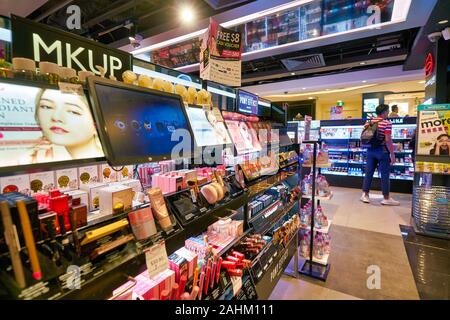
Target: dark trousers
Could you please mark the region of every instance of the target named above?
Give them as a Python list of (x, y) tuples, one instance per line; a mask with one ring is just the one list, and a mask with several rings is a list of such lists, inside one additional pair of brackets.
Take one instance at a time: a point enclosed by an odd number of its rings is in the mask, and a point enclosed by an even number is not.
[(368, 193), (370, 189), (373, 178), (374, 172), (377, 167), (381, 178), (381, 182), (382, 192), (384, 196), (389, 196), (390, 188), (390, 155), (385, 145), (374, 148), (368, 148), (367, 153), (366, 169), (364, 178), (363, 187), (363, 191)]

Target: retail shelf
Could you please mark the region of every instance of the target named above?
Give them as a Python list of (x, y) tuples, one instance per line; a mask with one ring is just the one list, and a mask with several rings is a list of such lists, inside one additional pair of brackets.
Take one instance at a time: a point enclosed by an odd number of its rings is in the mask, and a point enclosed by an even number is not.
[[(325, 196), (315, 196), (315, 199), (318, 200), (331, 200), (333, 196), (333, 192), (331, 191), (329, 196), (323, 197)], [(312, 199), (312, 195), (302, 195), (302, 198), (311, 199)]]
[(317, 263), (319, 263), (323, 265), (327, 265), (328, 264), (329, 254), (323, 254), (325, 255), (321, 258), (323, 259), (319, 259), (315, 257), (313, 257), (313, 261)]
[[(316, 168), (329, 168), (333, 165), (332, 164), (330, 161), (329, 163), (323, 164), (316, 164)], [(312, 166), (312, 164), (304, 164), (303, 162), (302, 166), (304, 167), (311, 168)]]
[[(313, 257), (313, 262), (315, 262), (325, 266), (328, 265), (329, 254), (323, 254), (325, 255), (321, 258), (323, 259), (319, 259), (315, 257)], [(300, 259), (304, 261), (309, 261), (309, 256), (308, 258), (302, 257), (304, 256), (299, 256)]]
[(323, 171), (322, 174), (335, 175), (343, 176), (347, 176), (350, 175), (346, 172), (341, 172), (327, 171)]
[[(323, 233), (328, 233), (329, 231), (329, 227), (330, 229), (333, 220), (329, 219), (331, 220), (328, 220), (328, 225), (327, 227), (317, 228), (315, 226), (314, 231), (317, 231)], [(302, 229), (310, 230), (311, 228), (310, 226), (302, 225), (301, 226)]]
[(330, 162), (333, 163), (346, 163), (349, 161), (347, 160), (342, 160), (338, 159), (340, 160), (334, 159), (330, 159)]

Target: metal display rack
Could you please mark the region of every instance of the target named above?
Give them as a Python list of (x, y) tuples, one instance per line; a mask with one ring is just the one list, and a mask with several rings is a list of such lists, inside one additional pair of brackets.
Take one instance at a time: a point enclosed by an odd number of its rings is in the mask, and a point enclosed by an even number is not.
[[(316, 170), (321, 168), (321, 166), (317, 164), (316, 160), (317, 160), (316, 154), (318, 145), (322, 142), (319, 140), (317, 141), (303, 141), (303, 143), (308, 144), (313, 144), (313, 161), (311, 166), (301, 166), (304, 167), (311, 167), (312, 172), (313, 176), (312, 183), (312, 192), (311, 199), (312, 204), (311, 211), (310, 238), (309, 259), (306, 260), (302, 266), (297, 269), (299, 273), (310, 277), (324, 281), (326, 280), (330, 269), (330, 265), (328, 263), (328, 256), (326, 255), (323, 259), (319, 260), (314, 258), (313, 254), (314, 250), (314, 231), (316, 231), (315, 226), (315, 215), (314, 213), (316, 205)], [(320, 205), (320, 200), (317, 198), (317, 205)]]

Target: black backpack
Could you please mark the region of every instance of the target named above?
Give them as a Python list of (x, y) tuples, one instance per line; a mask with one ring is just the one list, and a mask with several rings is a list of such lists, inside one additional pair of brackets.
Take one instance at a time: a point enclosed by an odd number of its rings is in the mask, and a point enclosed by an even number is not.
[(379, 121), (373, 122), (370, 119), (367, 125), (366, 125), (361, 134), (361, 146), (367, 148), (380, 146), (382, 142), (383, 141), (379, 139), (378, 128)]

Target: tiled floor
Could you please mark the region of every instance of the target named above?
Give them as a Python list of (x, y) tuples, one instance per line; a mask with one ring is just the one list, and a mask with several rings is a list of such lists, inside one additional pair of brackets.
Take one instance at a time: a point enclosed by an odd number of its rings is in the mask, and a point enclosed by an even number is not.
[[(284, 276), (271, 295), (271, 299), (353, 299), (357, 298), (366, 299), (420, 299), (403, 242), (399, 225), (409, 225), (411, 206), (411, 196), (400, 194), (393, 196), (402, 203), (400, 207), (385, 207), (380, 205), (381, 195), (375, 193), (371, 195), (372, 201), (370, 205), (359, 202), (360, 191), (356, 189), (340, 188), (333, 188), (334, 196), (330, 201), (326, 201), (321, 204), (325, 211), (333, 220), (333, 224), (330, 229), (332, 247), (329, 261), (331, 268), (326, 282), (321, 281), (302, 276), (299, 280)], [(381, 273), (381, 289), (368, 289), (367, 284), (368, 277), (367, 268), (373, 265), (379, 266)]]
[(450, 300), (450, 241), (446, 240), (427, 237), (416, 235), (414, 231), (411, 227), (403, 227), (405, 247), (416, 282), (419, 293), (421, 299), (443, 299)]

